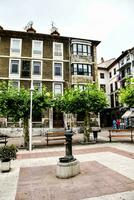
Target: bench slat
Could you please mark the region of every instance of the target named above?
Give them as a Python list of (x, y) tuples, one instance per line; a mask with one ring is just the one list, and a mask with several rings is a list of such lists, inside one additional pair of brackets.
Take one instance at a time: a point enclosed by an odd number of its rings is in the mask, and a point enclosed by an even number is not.
[(65, 133), (63, 132), (58, 131), (60, 132), (57, 131), (56, 133), (56, 131), (52, 132), (47, 132), (46, 134), (46, 138), (47, 144), (48, 146), (48, 142), (54, 140), (65, 140), (66, 136), (65, 138)]
[(109, 138), (111, 143), (111, 138), (113, 137), (114, 138), (118, 137), (116, 138), (120, 137), (121, 138), (126, 137), (130, 137), (132, 142), (133, 140), (133, 136), (134, 136), (132, 132), (134, 130), (132, 129), (113, 129), (109, 130)]

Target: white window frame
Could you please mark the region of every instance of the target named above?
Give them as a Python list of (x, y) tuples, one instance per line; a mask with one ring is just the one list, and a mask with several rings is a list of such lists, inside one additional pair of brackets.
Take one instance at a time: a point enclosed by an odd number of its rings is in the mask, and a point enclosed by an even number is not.
[(35, 86), (36, 88), (35, 83), (39, 83), (40, 85), (38, 88), (39, 91), (42, 91), (42, 81), (38, 80), (33, 80), (33, 85), (35, 89)]
[[(21, 60), (19, 59), (10, 59), (9, 62), (9, 78), (13, 78), (17, 79), (20, 78), (20, 70)], [(18, 61), (18, 73), (17, 74), (15, 73), (11, 73), (11, 65), (12, 67), (11, 63), (13, 60)]]
[[(63, 43), (53, 42), (53, 59), (59, 60), (63, 60)], [(56, 44), (61, 45), (61, 56), (57, 56), (56, 57), (55, 52), (56, 46), (55, 48)]]
[[(37, 79), (35, 80), (39, 79), (42, 79), (42, 65), (42, 61), (40, 60), (32, 60), (32, 66), (31, 75), (32, 79)], [(41, 67), (40, 71), (41, 73), (39, 74), (33, 74), (34, 67), (33, 69), (34, 65), (34, 62), (40, 62), (41, 63)]]
[(61, 95), (63, 95), (63, 83), (59, 82), (54, 82), (53, 85), (53, 96), (55, 96), (59, 94), (55, 94), (55, 85), (61, 85)]
[(9, 86), (12, 85), (13, 87), (13, 84), (11, 83), (16, 82), (18, 84), (17, 87), (14, 88), (17, 88), (19, 91), (20, 87), (20, 81), (18, 80), (13, 80), (15, 79), (9, 81)]
[[(39, 40), (32, 40), (32, 57), (35, 58), (42, 58), (43, 56), (43, 41)], [(41, 53), (39, 54), (34, 53), (34, 52), (36, 49), (35, 48), (35, 44), (36, 42), (40, 43), (40, 49)]]
[[(10, 43), (10, 56), (14, 56), (19, 57), (21, 56), (22, 46), (22, 39), (15, 38), (11, 38)], [(13, 47), (13, 42), (14, 40), (19, 41), (19, 52), (14, 52), (12, 51)]]
[[(63, 80), (63, 62), (53, 62), (53, 80)], [(56, 76), (55, 73), (55, 64), (57, 63), (61, 64), (61, 71), (62, 75), (60, 76)]]

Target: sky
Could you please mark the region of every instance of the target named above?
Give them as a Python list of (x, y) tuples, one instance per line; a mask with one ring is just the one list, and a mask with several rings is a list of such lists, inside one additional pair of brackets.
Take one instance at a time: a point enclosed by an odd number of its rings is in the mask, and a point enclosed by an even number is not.
[(101, 56), (106, 60), (120, 56), (121, 52), (133, 47), (134, 45), (134, 0), (0, 0), (0, 24), (3, 28), (7, 30), (11, 30), (24, 31), (24, 27), (26, 26), (29, 21), (33, 21), (33, 26), (36, 30), (36, 32), (48, 34), (50, 33), (51, 25), (53, 21), (59, 32), (61, 36), (68, 36), (89, 39), (97, 40), (101, 41), (97, 48), (97, 59), (99, 64)]

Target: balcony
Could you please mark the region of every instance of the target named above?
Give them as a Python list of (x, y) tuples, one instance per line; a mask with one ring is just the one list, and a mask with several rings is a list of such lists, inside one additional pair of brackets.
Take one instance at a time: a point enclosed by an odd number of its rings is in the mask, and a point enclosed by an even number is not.
[(121, 71), (128, 67), (131, 67), (131, 62), (127, 62), (123, 64), (122, 64), (119, 69), (119, 71)]
[(88, 55), (87, 56), (81, 55), (73, 55), (72, 53), (71, 58), (71, 63), (77, 62), (78, 63), (92, 63), (93, 61), (92, 60), (92, 56)]
[(86, 83), (92, 82), (93, 81), (93, 77), (92, 76), (80, 75), (72, 75), (72, 84)]

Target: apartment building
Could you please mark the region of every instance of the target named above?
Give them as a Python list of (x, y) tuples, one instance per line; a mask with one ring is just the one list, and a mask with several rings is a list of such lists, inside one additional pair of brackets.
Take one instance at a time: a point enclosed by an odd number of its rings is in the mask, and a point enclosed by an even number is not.
[(122, 115), (121, 108), (122, 107), (119, 103), (118, 94), (119, 89), (125, 86), (126, 86), (126, 78), (134, 77), (134, 47), (132, 48), (127, 50), (123, 52), (122, 53), (117, 59), (111, 59), (106, 61), (102, 60), (100, 64), (98, 64), (98, 73), (99, 81), (98, 81), (101, 88), (103, 88), (107, 95), (109, 104), (109, 108), (105, 110), (102, 114), (103, 117), (102, 118), (103, 123), (107, 126), (110, 126), (112, 121), (112, 118), (115, 117)]
[[(0, 81), (4, 80), (11, 83), (15, 87), (19, 88), (23, 86), (27, 88), (31, 88), (31, 83), (40, 89), (45, 85), (49, 91), (53, 93), (53, 95), (59, 94), (63, 94), (65, 89), (68, 87), (79, 87), (82, 89), (86, 83), (96, 81), (97, 75), (96, 47), (101, 41), (86, 39), (60, 36), (57, 28), (53, 26), (52, 27), (50, 34), (38, 33), (36, 32), (31, 23), (27, 28), (25, 32), (12, 30), (5, 30), (0, 25)], [(62, 114), (57, 116), (57, 114), (55, 110), (50, 109), (50, 110), (43, 113), (37, 113), (37, 116), (33, 116), (33, 121), (40, 121), (45, 124), (45, 127), (55, 128), (56, 127), (63, 127), (65, 123), (65, 118)]]

